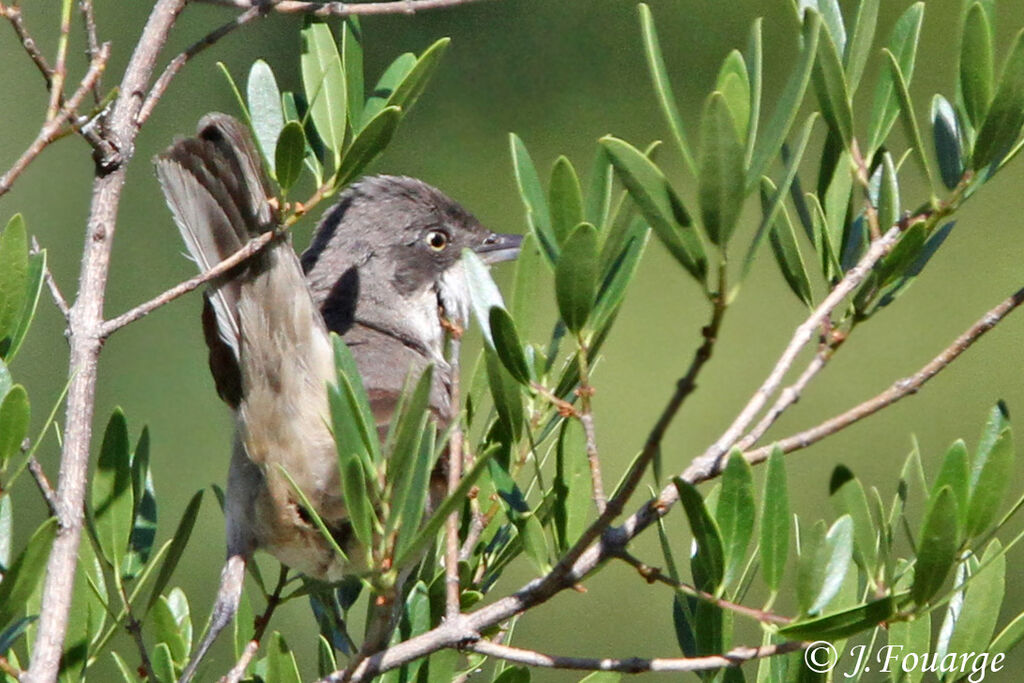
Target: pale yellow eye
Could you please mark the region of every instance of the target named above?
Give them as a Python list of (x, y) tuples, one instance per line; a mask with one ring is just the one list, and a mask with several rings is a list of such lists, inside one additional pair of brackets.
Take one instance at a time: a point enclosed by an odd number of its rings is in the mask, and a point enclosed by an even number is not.
[(439, 230), (433, 230), (428, 232), (425, 238), (427, 245), (432, 249), (439, 252), (444, 250), (448, 246), (449, 240), (449, 236), (446, 232)]

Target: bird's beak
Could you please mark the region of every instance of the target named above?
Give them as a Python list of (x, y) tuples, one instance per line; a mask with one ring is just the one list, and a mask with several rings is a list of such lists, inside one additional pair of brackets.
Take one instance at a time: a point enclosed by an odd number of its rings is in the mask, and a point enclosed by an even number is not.
[(517, 234), (508, 234), (492, 233), (480, 244), (473, 250), (487, 265), (505, 261), (514, 260), (519, 254), (522, 240), (522, 236)]

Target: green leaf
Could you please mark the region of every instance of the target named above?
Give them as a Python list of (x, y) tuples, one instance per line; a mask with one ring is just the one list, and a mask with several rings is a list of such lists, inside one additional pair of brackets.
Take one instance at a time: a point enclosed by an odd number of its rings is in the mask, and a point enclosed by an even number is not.
[(530, 683), (531, 679), (531, 675), (530, 671), (526, 666), (519, 667), (510, 667), (501, 672), (491, 683)]
[(991, 644), (986, 650), (993, 656), (1000, 653), (1008, 653), (1020, 643), (1024, 638), (1024, 611), (1013, 619), (996, 635)]
[(7, 358), (13, 345), (13, 338), (22, 318), (26, 303), (28, 283), (28, 240), (24, 220), (20, 214), (15, 214), (9, 221), (0, 238), (0, 358)]
[(549, 263), (554, 264), (558, 261), (559, 242), (552, 228), (551, 217), (540, 180), (533, 162), (522, 140), (515, 133), (510, 133), (510, 146), (516, 183), (525, 208), (527, 221)]
[(681, 265), (699, 282), (704, 283), (707, 277), (707, 261), (701, 241), (682, 202), (660, 170), (644, 154), (628, 143), (613, 137), (604, 137), (600, 141), (608, 153), (618, 176), (642, 214), (661, 241)]
[(914, 581), (911, 590), (911, 596), (918, 605), (925, 605), (940, 590), (955, 560), (960, 536), (956, 498), (951, 488), (946, 486), (933, 495), (919, 535)]
[(749, 127), (747, 134), (745, 154), (745, 165), (749, 166), (757, 138), (761, 107), (763, 84), (763, 56), (762, 19), (759, 17), (754, 20), (748, 40), (747, 53), (747, 79), (750, 84), (750, 104)]
[(812, 72), (818, 47), (821, 24), (821, 17), (815, 12), (809, 12), (804, 15), (801, 37), (801, 48), (799, 60), (791, 72), (785, 87), (779, 97), (772, 117), (757, 140), (747, 172), (745, 186), (754, 187), (771, 161), (775, 159), (795, 120), (802, 103)]
[(753, 488), (753, 479), (750, 465), (740, 451), (734, 449), (729, 455), (722, 477), (722, 487), (715, 511), (715, 519), (721, 534), (724, 556), (723, 586), (728, 587), (737, 579), (743, 568), (747, 550), (753, 533), (755, 518), (755, 506)]
[(524, 338), (529, 339), (540, 285), (539, 279), (541, 255), (536, 236), (532, 233), (527, 233), (523, 238), (520, 248), (519, 255), (516, 260), (513, 291), (510, 311), (517, 328)]
[(589, 176), (589, 183), (584, 195), (584, 216), (580, 222), (584, 220), (602, 229), (608, 221), (612, 200), (612, 191), (614, 179), (614, 175), (610, 160), (603, 148), (598, 146)]
[(420, 522), (424, 513), (430, 484), (430, 476), (434, 466), (437, 454), (436, 443), (436, 428), (429, 421), (425, 428), (425, 432), (420, 441), (420, 450), (412, 464), (413, 472), (408, 484), (408, 492), (405, 496), (403, 509), (399, 511), (401, 521), (395, 546), (395, 555), (400, 555), (412, 543), (419, 531)]
[(1005, 64), (995, 96), (978, 133), (972, 157), (972, 168), (980, 170), (1001, 160), (1017, 139), (1024, 124), (1024, 29), (1017, 34)]
[(153, 671), (159, 683), (171, 683), (177, 679), (176, 672), (170, 650), (166, 643), (158, 643), (153, 649), (151, 660)]
[(357, 457), (345, 461), (340, 467), (342, 488), (346, 506), (355, 536), (365, 548), (371, 548), (373, 543), (374, 513), (368, 493), (368, 477), (364, 470), (362, 462)]
[(591, 317), (593, 327), (600, 335), (614, 319), (625, 297), (628, 287), (636, 273), (648, 243), (651, 231), (641, 219), (635, 218), (630, 227), (628, 235), (619, 254), (607, 267), (598, 290), (596, 302)]
[(808, 615), (821, 613), (838, 593), (849, 568), (853, 553), (853, 519), (848, 515), (842, 515), (829, 529), (817, 555), (817, 560), (821, 569), (815, 574), (820, 580), (818, 591), (810, 607), (806, 611)]
[(820, 40), (814, 74), (814, 83), (822, 113), (830, 128), (837, 133), (845, 150), (850, 148), (853, 132), (853, 118), (851, 100), (840, 55), (842, 50), (834, 41), (831, 31), (827, 31)]
[[(322, 162), (324, 155), (323, 146), (311, 121), (308, 116), (300, 115), (299, 104), (296, 100), (296, 95), (290, 91), (282, 94), (282, 108), (287, 122), (296, 122), (302, 124), (306, 143), (304, 154), (304, 162), (313, 175), (315, 183), (318, 187), (323, 184), (324, 168)], [(301, 103), (305, 112), (306, 106), (303, 100)]]
[(673, 482), (680, 496), (680, 500), (688, 519), (696, 549), (691, 555), (691, 560), (694, 583), (697, 589), (714, 593), (721, 584), (724, 572), (724, 553), (721, 536), (714, 520), (707, 511), (702, 497), (695, 487), (679, 477), (674, 477)]
[(874, 576), (878, 555), (876, 547), (878, 540), (878, 534), (873, 522), (866, 495), (862, 483), (846, 470), (849, 477), (830, 493), (838, 513), (850, 516), (853, 526), (854, 558), (866, 574)]
[(331, 337), (337, 374), (337, 385), (342, 394), (348, 399), (348, 409), (353, 417), (362, 439), (374, 461), (381, 460), (381, 449), (377, 427), (368, 396), (354, 357), (342, 338), (332, 332)]
[(310, 103), (310, 113), (318, 134), (328, 149), (333, 153), (336, 167), (340, 164), (340, 157), (345, 138), (347, 109), (347, 89), (340, 56), (329, 26), (321, 21), (308, 20), (301, 31), (301, 68), (304, 91)]
[(132, 456), (132, 486), (134, 505), (132, 527), (127, 554), (122, 569), (122, 577), (126, 579), (136, 578), (149, 560), (155, 539), (157, 524), (157, 505), (152, 476), (149, 465), (149, 429), (144, 427)]
[(465, 473), (455, 490), (442, 501), (432, 513), (414, 538), (412, 544), (402, 553), (397, 555), (393, 564), (393, 570), (400, 573), (412, 563), (419, 561), (420, 554), (426, 546), (433, 542), (436, 535), (451, 512), (465, 503), (466, 497), (470, 490), (477, 482), (481, 475), (488, 467), (489, 460), (498, 452), (498, 448), (492, 448), (478, 454), (476, 461), (469, 471)]
[[(250, 69), (247, 84), (247, 100), (254, 136), (263, 155), (268, 164), (271, 174), (277, 177), (277, 157), (281, 153), (276, 150), (284, 123), (281, 95), (273, 71), (267, 63), (261, 59), (255, 61)], [(285, 185), (278, 176), (279, 184)]]
[(577, 420), (564, 420), (559, 433), (556, 454), (556, 472), (553, 486), (555, 498), (554, 509), (555, 527), (560, 548), (564, 551), (570, 547), (579, 539), (586, 527), (592, 506), (591, 499), (591, 483), (588, 460), (586, 455), (583, 428)]
[[(30, 254), (28, 258), (27, 281), (25, 303), (19, 323), (12, 333), (6, 355), (8, 361), (14, 358), (22, 344), (36, 312), (46, 270), (46, 250)], [(4, 392), (0, 388), (0, 396)]]
[(935, 153), (942, 181), (947, 189), (952, 190), (956, 188), (960, 182), (964, 172), (963, 153), (960, 129), (955, 111), (950, 103), (940, 95), (935, 95), (932, 100), (931, 113), (932, 128)]
[(490, 309), (489, 320), (496, 353), (513, 378), (521, 383), (528, 386), (531, 380), (531, 370), (526, 358), (515, 324), (510, 314), (503, 308), (495, 306)]
[(851, 95), (856, 91), (870, 54), (876, 28), (880, 0), (861, 0), (858, 5), (852, 34), (846, 46), (844, 65)]
[(833, 641), (845, 638), (860, 632), (872, 629), (891, 618), (896, 612), (896, 604), (892, 595), (840, 612), (789, 624), (778, 630), (778, 635), (790, 640), (826, 640)]
[[(18, 640), (39, 617), (35, 615), (23, 617), (12, 624), (7, 628), (0, 632), (0, 657), (6, 657), (10, 649)], [(131, 683), (135, 683), (133, 679)]]
[(697, 166), (686, 137), (685, 131), (668, 76), (650, 8), (647, 4), (641, 3), (638, 7), (643, 38), (645, 56), (659, 105), (671, 131), (675, 142), (687, 166), (693, 175), (698, 176)]
[[(868, 146), (863, 152), (865, 158), (871, 158), (887, 137), (898, 115), (898, 97), (892, 69), (882, 69), (877, 80), (869, 124)], [(925, 2), (916, 2), (901, 15), (895, 24), (888, 45), (889, 51), (895, 56), (900, 71), (908, 82), (913, 76), (917, 49), (923, 17)]]
[(188, 648), (184, 637), (181, 631), (181, 627), (172, 610), (167, 597), (160, 596), (150, 612), (151, 622), (157, 642), (165, 643), (169, 649), (172, 661), (180, 665), (184, 663), (188, 654)]
[(741, 53), (734, 49), (729, 54), (719, 70), (715, 90), (722, 94), (735, 126), (736, 135), (745, 145), (748, 135), (751, 116), (751, 86), (747, 67)]
[(1005, 594), (1006, 564), (1006, 554), (999, 540), (994, 538), (988, 545), (981, 560), (982, 568), (972, 577), (968, 585), (954, 630), (949, 642), (948, 651), (960, 653), (975, 652), (979, 653), (988, 651), (989, 642), (993, 636)]
[(43, 578), (51, 546), (57, 531), (57, 520), (51, 517), (37, 528), (22, 551), (10, 566), (0, 583), (0, 629), (4, 628), (15, 618), (22, 614), (30, 597), (36, 590)]
[(761, 510), (761, 521), (759, 539), (759, 548), (763, 577), (766, 584), (772, 592), (778, 591), (784, 574), (788, 556), (789, 540), (789, 501), (784, 454), (778, 445), (774, 445), (768, 460)]
[(369, 120), (378, 114), (386, 105), (396, 89), (409, 74), (418, 61), (413, 53), (404, 53), (395, 59), (387, 68), (378, 81), (365, 104), (362, 115), (362, 122)]
[(186, 548), (200, 510), (203, 496), (203, 490), (199, 490), (192, 497), (186, 507), (172, 537), (172, 541), (155, 580), (146, 610), (151, 609), (170, 580)]
[(1000, 434), (987, 453), (978, 452), (974, 466), (980, 470), (976, 484), (972, 488), (967, 515), (966, 535), (973, 537), (982, 534), (994, 521), (1013, 477), (1013, 468), (1015, 457), (1011, 428), (1007, 426)]
[(948, 486), (954, 495), (960, 517), (960, 524), (965, 526), (967, 519), (969, 488), (969, 455), (964, 440), (958, 440), (950, 446), (945, 455), (943, 461), (932, 488), (932, 495), (936, 495), (944, 487)]
[(596, 671), (580, 679), (579, 683), (618, 683), (621, 679), (621, 674), (617, 672), (600, 671)]
[(452, 39), (446, 37), (438, 40), (425, 50), (394, 88), (385, 105), (400, 107), (404, 112), (408, 112), (419, 98), (439, 64)]
[(564, 156), (559, 156), (553, 168), (549, 190), (549, 203), (552, 228), (555, 238), (561, 247), (575, 227), (583, 221), (583, 200), (580, 182), (572, 163)]
[[(789, 214), (780, 198), (776, 217), (769, 227), (769, 237), (775, 259), (791, 291), (808, 307), (812, 306), (811, 286)], [(767, 214), (771, 210), (772, 196), (777, 195), (777, 190), (768, 178), (763, 178), (761, 188), (761, 201), (763, 213)]]
[(131, 482), (131, 454), (126, 420), (123, 412), (118, 407), (112, 414), (106, 428), (97, 465), (92, 484), (91, 497), (92, 512), (98, 541), (104, 557), (111, 566), (119, 570), (122, 565), (132, 527), (134, 504)]
[(402, 118), (402, 112), (398, 107), (388, 106), (375, 115), (363, 128), (345, 151), (335, 179), (335, 187), (343, 186), (361, 174), (372, 161), (381, 154), (390, 142)]
[(596, 229), (591, 224), (581, 223), (573, 231), (564, 244), (556, 266), (555, 279), (555, 289), (560, 314), (568, 329), (575, 334), (579, 334), (585, 325), (594, 305), (597, 287), (598, 267), (598, 249)]
[(736, 134), (736, 126), (729, 111), (729, 107), (722, 93), (714, 92), (709, 97), (704, 107), (701, 130), (701, 152), (699, 160), (698, 194), (703, 224), (712, 242), (723, 247), (728, 243), (741, 211), (744, 197), (744, 150)]
[(30, 415), (30, 407), (27, 393), (22, 385), (16, 384), (9, 390), (0, 403), (0, 471), (4, 470), (10, 458), (19, 452), (28, 430)]
[[(392, 487), (391, 498), (391, 515), (384, 535), (389, 535), (403, 522), (396, 513), (404, 510), (407, 497), (412, 495), (411, 486), (416, 469), (414, 460), (421, 454), (420, 445), (429, 416), (430, 397), (433, 384), (434, 367), (431, 363), (423, 371), (396, 420), (394, 447), (388, 459), (387, 479)], [(365, 512), (366, 520), (366, 531), (370, 532), (370, 518), (372, 511), (367, 499)], [(358, 473), (353, 471), (351, 476), (355, 477), (364, 475), (361, 466)], [(368, 534), (365, 543), (368, 547), (373, 537)], [(349, 483), (358, 484), (358, 480), (354, 479)]]
[(278, 182), (282, 190), (286, 193), (293, 186), (300, 176), (306, 155), (307, 144), (302, 124), (296, 121), (289, 121), (280, 131), (274, 153), (274, 165)]
[[(921, 653), (928, 652), (931, 646), (931, 613), (923, 613), (908, 621), (891, 621), (888, 625), (888, 644), (893, 647), (893, 651)], [(906, 672), (900, 680), (906, 683), (918, 683), (923, 677), (924, 673), (919, 667), (909, 672)], [(912, 573), (912, 568), (907, 571)]]
[(981, 3), (976, 2), (970, 5), (964, 20), (959, 65), (959, 83), (964, 109), (968, 119), (975, 129), (979, 129), (985, 120), (987, 112), (993, 96), (994, 64), (994, 56), (992, 28)]
[(485, 352), (486, 369), (489, 387), (497, 413), (514, 440), (518, 440), (522, 430), (524, 416), (520, 386), (497, 357), (497, 353), (488, 348)]
[(491, 459), (489, 463), (488, 471), (509, 520), (515, 526), (522, 543), (523, 550), (538, 572), (543, 575), (550, 570), (546, 537), (535, 510), (531, 510), (522, 492), (505, 468), (495, 460)]
[(884, 232), (894, 225), (901, 214), (900, 193), (898, 178), (896, 168), (890, 153), (886, 151), (883, 156), (881, 180), (878, 196), (878, 203), (877, 210), (879, 227)]
[(272, 636), (268, 650), (267, 659), (266, 683), (302, 683), (294, 653), (289, 648), (284, 638), (279, 632), (275, 631)]
[(922, 174), (928, 178), (930, 187), (936, 187), (934, 175), (926, 153), (919, 127), (917, 122), (912, 100), (909, 93), (908, 82), (904, 77), (896, 57), (887, 49), (882, 50), (887, 58), (899, 104), (899, 112), (905, 135), (912, 143), (914, 151), (914, 158), (918, 161)]
[(361, 126), (365, 94), (362, 40), (362, 31), (357, 17), (351, 16), (345, 18), (342, 25), (341, 54), (346, 82), (346, 89), (348, 109), (348, 119), (353, 130), (359, 130)]

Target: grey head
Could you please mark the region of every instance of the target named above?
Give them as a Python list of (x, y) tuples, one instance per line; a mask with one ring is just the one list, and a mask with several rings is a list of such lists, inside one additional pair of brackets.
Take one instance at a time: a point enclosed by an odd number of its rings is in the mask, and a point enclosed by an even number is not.
[(495, 233), (483, 227), (472, 214), (436, 188), (415, 178), (383, 175), (364, 178), (346, 189), (332, 208), (327, 211), (301, 261), (312, 296), (320, 308), (329, 329), (344, 336), (355, 325), (367, 327), (396, 338), (434, 361), (440, 352), (441, 334), (439, 307), (452, 322), (464, 324), (468, 309), (468, 293), (461, 256), (464, 248), (474, 250), (486, 264), (511, 259), (517, 256), (522, 236)]

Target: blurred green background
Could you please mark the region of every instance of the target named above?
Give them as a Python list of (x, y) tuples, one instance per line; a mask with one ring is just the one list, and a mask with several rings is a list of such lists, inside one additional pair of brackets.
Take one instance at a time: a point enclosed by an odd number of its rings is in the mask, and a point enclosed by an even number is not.
[[(560, 153), (587, 170), (599, 137), (610, 132), (639, 146), (668, 135), (653, 98), (640, 46), (636, 4), (630, 0), (499, 0), (418, 15), (371, 18), (363, 22), (368, 83), (401, 51), (420, 52), (440, 36), (452, 36), (452, 45), (432, 83), (374, 171), (419, 176), (457, 198), (495, 231), (522, 232), (526, 226), (509, 161), (507, 135), (512, 130), (524, 138), (544, 176)], [(782, 436), (846, 409), (917, 369), (985, 311), (1022, 285), (1020, 260), (1024, 249), (1024, 160), (1019, 159), (964, 207), (957, 227), (916, 287), (857, 333), (771, 435)], [(192, 492), (225, 478), (232, 425), (212, 386), (198, 320), (201, 298), (192, 294), (115, 334), (103, 351), (97, 401), (97, 428), (101, 430), (114, 405), (125, 406), (134, 439), (144, 423), (151, 429), (153, 470), (161, 507), (159, 543), (172, 529)], [(899, 469), (916, 433), (929, 476), (948, 443), (963, 436), (973, 448), (989, 407), (1003, 397), (1013, 416), (1024, 412), (1024, 314), (1011, 317), (918, 395), (787, 460), (795, 509), (809, 521), (826, 515), (828, 474), (840, 462), (891, 499)], [(257, 57), (270, 62), (284, 88), (299, 89), (298, 17), (271, 16), (235, 33), (190, 63), (173, 83), (141, 135), (122, 203), (106, 307), (110, 317), (194, 274), (160, 195), (148, 160), (175, 136), (189, 133), (207, 110), (238, 111), (214, 62), (223, 60), (240, 83)], [(595, 377), (597, 426), (608, 482), (616, 482), (689, 360), (707, 316), (702, 296), (657, 244), (652, 242)], [(712, 363), (670, 432), (664, 451), (666, 472), (677, 472), (720, 433), (763, 378), (804, 314), (765, 252), (728, 318)], [(587, 584), (588, 593), (567, 592), (529, 615), (518, 627), (516, 644), (562, 654), (626, 656), (679, 656), (670, 618), (671, 591), (647, 585), (625, 566), (612, 565)], [(797, 43), (790, 1), (652, 0), (652, 7), (681, 108), (691, 130), (721, 62), (731, 48), (744, 48), (752, 19), (764, 16), (767, 108), (785, 80)], [(0, 203), (0, 221), (19, 211), (48, 253), (54, 275), (67, 294), (73, 296), (92, 176), (90, 151), (80, 139), (67, 139), (47, 150)], [(3, 104), (0, 166), (6, 168), (36, 135), (47, 102), (42, 82), (8, 28), (0, 28), (0, 100)], [(66, 347), (58, 314), (44, 294), (37, 323), (12, 371), (28, 388), (38, 429), (66, 379)], [(913, 91), (922, 113), (934, 92), (953, 98), (961, 0), (928, 1)], [(175, 579), (193, 599), (194, 620), (204, 620), (223, 556), (222, 517), (208, 494), (189, 550)], [(96, 0), (100, 39), (114, 41), (107, 86), (115, 84), (152, 3)], [(183, 12), (165, 59), (233, 16), (227, 9), (198, 5)], [(52, 55), (57, 3), (24, 3), (27, 23), (45, 50)], [(1000, 59), (1010, 38), (1024, 22), (1024, 0), (999, 0), (997, 37)], [(298, 600), (275, 617), (276, 628), (313, 633), (313, 619)], [(19, 507), (41, 518), (43, 507), (27, 481), (15, 493)], [(883, 2), (878, 38), (885, 40), (894, 19), (909, 2)], [(694, 195), (667, 145), (660, 158), (689, 199)], [(1000, 626), (1024, 607), (1024, 593), (1011, 583)], [(926, 199), (925, 189), (910, 171), (903, 187), (905, 206)], [(52, 440), (40, 450), (43, 466), (56, 478), (58, 448)], [(312, 672), (312, 638), (290, 637), (290, 642)], [(498, 595), (518, 586), (530, 571), (519, 566), (497, 585)], [(872, 60), (856, 106), (864, 110), (880, 60)], [(636, 551), (655, 565), (661, 560), (651, 538), (638, 541)], [(680, 553), (688, 546), (681, 513), (671, 513)], [(229, 654), (225, 638), (209, 671), (225, 671)], [(296, 244), (304, 247), (316, 219), (305, 220), (296, 230)], [(577, 674), (540, 673), (535, 681), (578, 680)], [(21, 512), (18, 546), (34, 526)], [(553, 293), (542, 304), (541, 320), (553, 317)], [(74, 68), (81, 67), (81, 41), (76, 35)], [(750, 202), (746, 231), (752, 230), (756, 207)], [(841, 2), (849, 17), (856, 3)], [(507, 284), (510, 268), (497, 275)]]

